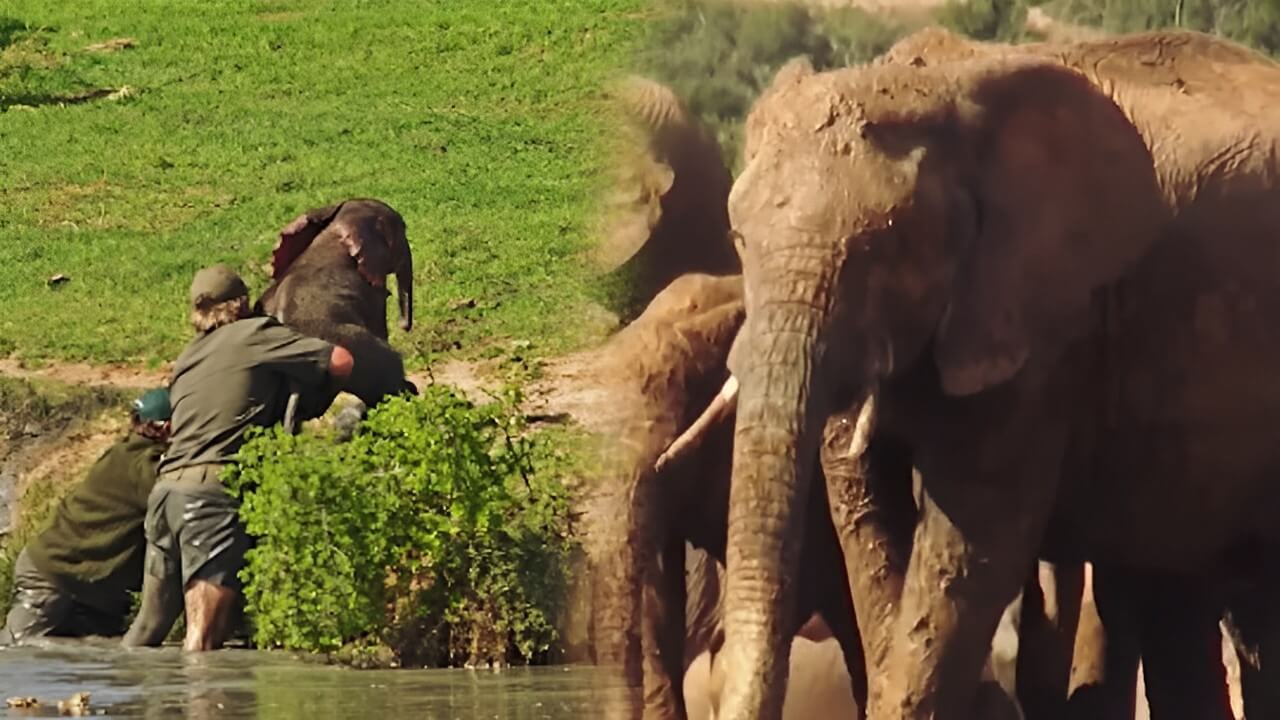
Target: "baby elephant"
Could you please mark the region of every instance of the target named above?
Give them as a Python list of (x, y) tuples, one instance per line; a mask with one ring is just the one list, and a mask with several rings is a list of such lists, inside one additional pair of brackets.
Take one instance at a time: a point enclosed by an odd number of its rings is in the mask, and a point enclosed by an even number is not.
[[(273, 282), (259, 299), (255, 308), (304, 333), (347, 347), (355, 359), (355, 368), (344, 389), (369, 407), (390, 395), (417, 390), (406, 380), (401, 356), (389, 345), (386, 313), (387, 275), (395, 273), (402, 330), (412, 329), (413, 264), (403, 218), (396, 210), (377, 199), (352, 199), (322, 208), (312, 209), (290, 222), (282, 231), (272, 257)], [(300, 421), (323, 415), (340, 390), (333, 386), (317, 397), (292, 396), (284, 425), (295, 432)]]

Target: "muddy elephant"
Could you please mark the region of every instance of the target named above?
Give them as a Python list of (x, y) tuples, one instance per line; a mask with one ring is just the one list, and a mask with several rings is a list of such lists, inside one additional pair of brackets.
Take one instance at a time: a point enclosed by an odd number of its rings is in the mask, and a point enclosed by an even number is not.
[[(625, 409), (609, 434), (617, 439), (609, 482), (618, 486), (618, 501), (609, 516), (618, 532), (605, 542), (606, 567), (598, 567), (593, 611), (598, 662), (622, 665), (629, 686), (642, 693), (644, 717), (686, 717), (681, 682), (690, 659), (685, 650), (718, 649), (718, 611), (715, 629), (698, 620), (691, 648), (682, 647), (686, 630), (686, 542), (717, 561), (723, 562), (733, 428), (728, 423), (711, 432), (696, 452), (684, 454), (657, 469), (658, 456), (710, 402), (726, 379), (725, 358), (744, 317), (740, 276), (689, 274), (681, 276), (655, 296), (642, 315), (612, 338), (602, 352), (599, 372), (616, 395), (614, 406)], [(847, 583), (821, 479), (806, 502), (807, 525), (797, 573), (803, 587), (790, 617), (785, 620), (787, 638), (793, 637), (816, 611), (824, 615), (844, 650), (857, 693), (865, 678)]]
[[(416, 391), (406, 379), (401, 355), (388, 344), (386, 278), (395, 274), (401, 328), (407, 331), (412, 327), (413, 276), (412, 259), (403, 218), (396, 210), (376, 199), (357, 198), (305, 212), (283, 228), (272, 256), (272, 282), (257, 301), (255, 308), (300, 331), (346, 347), (355, 357), (355, 368), (344, 389), (369, 408), (389, 395)], [(295, 428), (297, 421), (320, 416), (332, 403), (338, 392), (336, 386), (320, 394), (293, 400), (285, 425)]]
[[(1274, 567), (1280, 529), (1270, 518), (1280, 496), (1272, 477), (1280, 459), (1272, 431), (1280, 420), (1280, 332), (1266, 320), (1280, 311), (1280, 243), (1280, 65), (1235, 45), (1200, 34), (1163, 32), (941, 63), (877, 64), (798, 77), (762, 95), (748, 120), (744, 168), (729, 197), (729, 214), (743, 258), (746, 320), (730, 367), (739, 385), (726, 553), (724, 718), (777, 718), (786, 681), (784, 658), (815, 457), (829, 423), (858, 417), (870, 401), (879, 437), (901, 449), (922, 477), (923, 501), (908, 545), (886, 535), (887, 547), (908, 548), (904, 561), (881, 565), (900, 590), (868, 646), (883, 645), (884, 654), (867, 653), (870, 718), (969, 717), (992, 632), (1036, 555), (1181, 574), (1212, 588), (1230, 570), (1257, 574)], [(1256, 635), (1263, 663), (1280, 630), (1268, 622)], [(862, 515), (892, 511), (873, 496)], [(1248, 568), (1234, 560), (1251, 547), (1259, 560)], [(1280, 695), (1279, 676), (1259, 691)]]
[(693, 116), (670, 87), (646, 78), (630, 77), (620, 85), (617, 94), (624, 118), (614, 184), (606, 204), (605, 223), (594, 260), (610, 283), (620, 286), (615, 308), (626, 323), (638, 315), (655, 295), (677, 277), (687, 273), (723, 275), (739, 273), (740, 265), (729, 236), (726, 203), (732, 179), (715, 137)]

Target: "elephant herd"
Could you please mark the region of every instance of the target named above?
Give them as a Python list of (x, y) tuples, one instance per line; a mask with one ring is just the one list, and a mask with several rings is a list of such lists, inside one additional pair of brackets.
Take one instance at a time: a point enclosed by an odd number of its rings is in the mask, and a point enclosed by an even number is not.
[[(615, 264), (650, 278), (630, 301), (643, 310), (604, 347), (602, 368), (624, 412), (612, 431), (619, 519), (594, 563), (593, 627), (596, 661), (622, 667), (629, 716), (686, 717), (682, 679), (699, 651), (712, 654), (708, 691), (715, 718), (738, 720), (781, 717), (792, 641), (821, 621), (840, 644), (859, 714), (868, 718), (1132, 718), (1140, 659), (1152, 718), (1230, 718), (1218, 622), (1225, 620), (1241, 662), (1245, 715), (1280, 718), (1280, 616), (1268, 612), (1280, 598), (1280, 299), (1280, 65), (1232, 43), (1192, 32), (1150, 32), (1074, 43), (980, 44), (932, 27), (909, 36), (866, 65), (822, 72), (795, 60), (779, 72), (747, 117), (742, 172), (733, 182), (682, 182), (677, 160), (720, 162), (670, 91), (640, 80), (628, 96), (649, 137), (645, 186)], [(992, 641), (1003, 616), (1020, 619), (1015, 698), (992, 680)], [(1081, 613), (1085, 563), (1093, 569), (1090, 613)], [(675, 124), (691, 139), (670, 150)], [(722, 165), (693, 176), (724, 177)]]

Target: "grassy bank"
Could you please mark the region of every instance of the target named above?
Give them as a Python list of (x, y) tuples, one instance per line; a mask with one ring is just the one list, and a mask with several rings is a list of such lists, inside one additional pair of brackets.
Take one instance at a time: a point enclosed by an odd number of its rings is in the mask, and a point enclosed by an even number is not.
[[(632, 50), (644, 0), (512, 0), (496, 2), (390, 0), (358, 3), (236, 0), (220, 3), (15, 0), (0, 13), (0, 356), (158, 363), (173, 358), (187, 337), (182, 306), (191, 274), (202, 265), (223, 260), (239, 268), (255, 292), (266, 287), (265, 264), (279, 228), (305, 209), (348, 196), (369, 195), (387, 200), (405, 215), (416, 262), (418, 326), (408, 336), (394, 329), (392, 340), (416, 366), (432, 352), (471, 356), (520, 340), (533, 341), (533, 352), (556, 352), (589, 340), (596, 328), (582, 319), (590, 283), (574, 255), (584, 247), (605, 130), (600, 87)], [(93, 48), (118, 37), (132, 42)], [(55, 273), (71, 281), (48, 286)]]

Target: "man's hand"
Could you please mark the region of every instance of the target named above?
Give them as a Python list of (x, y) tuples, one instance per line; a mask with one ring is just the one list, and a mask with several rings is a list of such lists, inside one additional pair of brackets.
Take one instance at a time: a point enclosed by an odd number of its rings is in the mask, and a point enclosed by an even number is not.
[(343, 347), (335, 345), (331, 354), (329, 366), (329, 376), (335, 379), (344, 380), (350, 376), (354, 367), (354, 359), (350, 352)]

